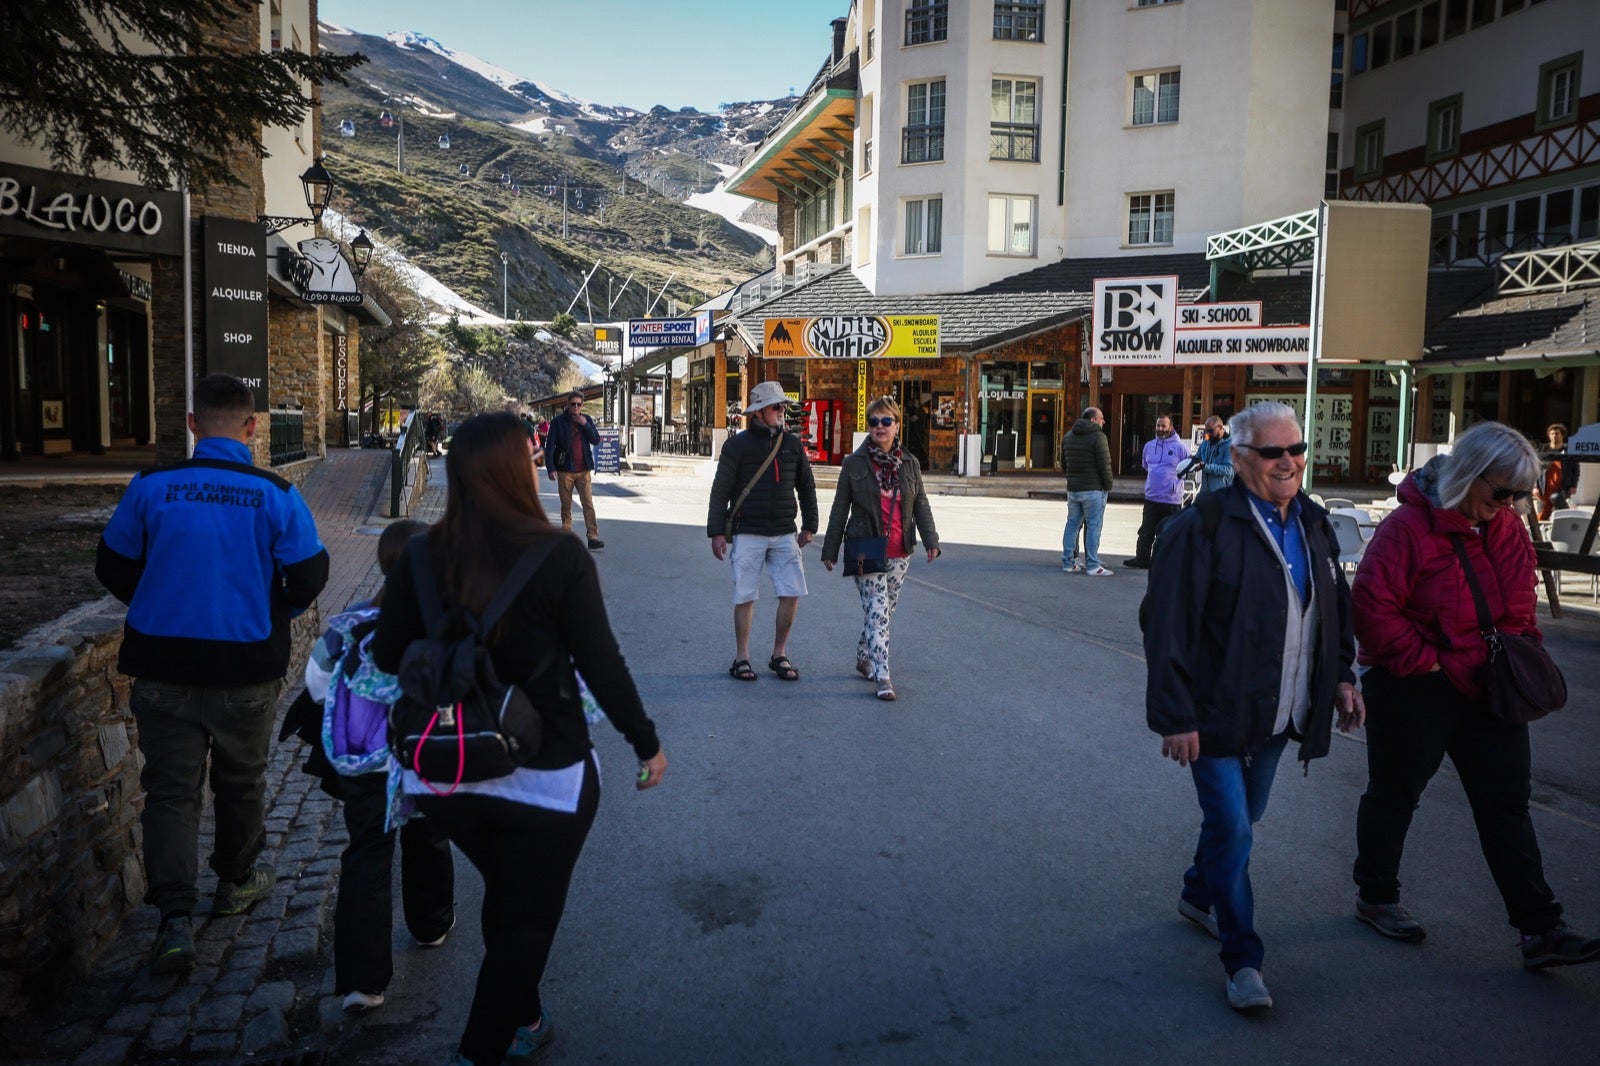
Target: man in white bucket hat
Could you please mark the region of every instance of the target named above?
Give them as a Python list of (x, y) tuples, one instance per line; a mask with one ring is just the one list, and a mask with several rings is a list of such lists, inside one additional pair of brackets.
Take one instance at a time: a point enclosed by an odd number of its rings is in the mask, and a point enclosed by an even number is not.
[[(712, 488), (707, 528), (715, 558), (731, 557), (734, 579), (734, 623), (737, 653), (728, 674), (740, 681), (754, 681), (758, 677), (750, 661), (749, 638), (760, 575), (765, 569), (778, 598), (775, 639), (768, 667), (780, 680), (795, 681), (800, 675), (786, 657), (786, 644), (800, 597), (807, 594), (801, 549), (813, 539), (818, 526), (818, 510), (813, 475), (801, 439), (784, 428), (784, 410), (788, 401), (780, 382), (768, 381), (756, 385), (745, 408), (746, 429), (724, 442)], [(797, 514), (801, 520), (798, 535), (795, 528)]]

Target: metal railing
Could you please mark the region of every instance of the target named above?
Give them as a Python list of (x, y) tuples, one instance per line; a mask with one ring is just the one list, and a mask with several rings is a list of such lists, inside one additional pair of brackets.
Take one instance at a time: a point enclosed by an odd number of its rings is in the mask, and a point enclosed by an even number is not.
[[(413, 485), (412, 499), (419, 495), (426, 482), (426, 463), (417, 463), (417, 457), (425, 448), (424, 420), (419, 411), (412, 411), (407, 416), (401, 431), (401, 435), (391, 453), (390, 502), (390, 517), (399, 518), (409, 513), (409, 508), (403, 498), (408, 485)], [(411, 476), (413, 471), (419, 471), (416, 477)]]
[(1600, 284), (1600, 242), (1592, 241), (1562, 248), (1505, 255), (1501, 260), (1498, 288), (1501, 294), (1517, 294), (1550, 291), (1566, 291), (1574, 287)]
[(304, 427), (305, 418), (303, 405), (291, 409), (285, 403), (278, 408), (269, 410), (269, 462), (273, 467), (299, 461), (306, 458)]

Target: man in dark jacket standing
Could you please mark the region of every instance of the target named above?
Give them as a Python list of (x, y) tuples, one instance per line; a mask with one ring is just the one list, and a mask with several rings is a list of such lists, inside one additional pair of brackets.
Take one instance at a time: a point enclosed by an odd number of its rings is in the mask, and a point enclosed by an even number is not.
[(198, 839), (208, 762), (216, 831), (209, 861), (218, 878), (212, 915), (239, 915), (270, 893), (276, 880), (272, 865), (257, 861), (265, 843), (265, 778), (272, 727), (291, 652), (290, 617), (312, 605), (328, 579), (329, 561), (304, 500), (290, 483), (253, 465), (248, 443), (255, 433), (254, 395), (243, 380), (217, 373), (197, 382), (187, 424), (196, 437), (193, 459), (143, 472), (133, 480), (105, 529), (98, 548), (96, 576), (128, 608), (117, 668), (134, 679), (129, 700), (144, 761), (143, 854), (148, 885), (144, 901), (161, 909), (162, 919), (151, 959), (152, 973), (182, 972), (195, 966), (191, 914), (197, 901)]
[(1254, 404), (1232, 420), (1237, 478), (1230, 488), (1203, 496), (1165, 525), (1140, 614), (1147, 664), (1147, 724), (1162, 737), (1162, 754), (1191, 769), (1203, 814), (1194, 863), (1183, 877), (1178, 913), (1220, 940), (1229, 1005), (1240, 1011), (1270, 1008), (1273, 1002), (1261, 976), (1264, 947), (1253, 926), (1253, 895), (1248, 871), (1253, 825), (1265, 811), (1279, 758), (1290, 739), (1297, 739), (1302, 762), (1327, 754), (1335, 711), (1343, 732), (1362, 726), (1366, 710), (1355, 685), (1351, 595), (1338, 561), (1337, 540), (1324, 510), (1300, 492), (1307, 452), (1294, 411), (1283, 403)]
[[(757, 384), (744, 411), (748, 427), (724, 443), (711, 491), (707, 530), (716, 559), (731, 558), (735, 584), (733, 597), (736, 657), (728, 673), (739, 681), (757, 680), (749, 656), (749, 638), (760, 575), (766, 569), (778, 600), (775, 640), (768, 666), (781, 680), (797, 680), (799, 675), (786, 656), (786, 643), (797, 611), (798, 599), (807, 593), (801, 549), (813, 539), (819, 523), (814, 478), (800, 438), (784, 429), (784, 411), (787, 400), (780, 383), (773, 381)], [(798, 536), (794, 527), (797, 513), (802, 521)]]
[[(1111, 576), (1114, 572), (1101, 565), (1098, 550), (1106, 505), (1112, 484), (1109, 445), (1104, 431), (1105, 419), (1100, 409), (1090, 406), (1067, 433), (1062, 442), (1062, 456), (1068, 491), (1068, 518), (1063, 537), (1062, 571), (1074, 573), (1086, 572), (1091, 576)], [(1076, 543), (1080, 526), (1084, 532), (1086, 564), (1076, 561)]]
[(603, 550), (604, 544), (599, 537), (592, 495), (592, 478), (595, 467), (594, 448), (600, 441), (598, 430), (593, 420), (582, 413), (584, 398), (581, 391), (574, 390), (568, 396), (564, 411), (550, 422), (545, 444), (545, 460), (550, 477), (558, 481), (561, 526), (570, 532), (573, 523), (572, 506), (573, 489), (577, 489), (585, 523), (588, 549)]

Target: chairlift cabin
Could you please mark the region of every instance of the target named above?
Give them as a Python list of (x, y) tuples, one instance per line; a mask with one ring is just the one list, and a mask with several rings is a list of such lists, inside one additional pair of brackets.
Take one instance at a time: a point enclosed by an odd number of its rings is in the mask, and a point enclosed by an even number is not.
[(448, 133), (442, 133), (438, 139), (438, 147), (442, 150), (448, 150), (450, 147), (450, 139)]
[(346, 137), (354, 137), (356, 134), (356, 126), (352, 119), (346, 119), (341, 121), (340, 126), (340, 135)]
[(459, 175), (462, 177), (470, 177), (470, 170), (468, 164), (462, 163), (459, 168)]
[(381, 126), (385, 128), (393, 127), (394, 123), (394, 119), (391, 113), (387, 110), (383, 110), (380, 115), (379, 120)]

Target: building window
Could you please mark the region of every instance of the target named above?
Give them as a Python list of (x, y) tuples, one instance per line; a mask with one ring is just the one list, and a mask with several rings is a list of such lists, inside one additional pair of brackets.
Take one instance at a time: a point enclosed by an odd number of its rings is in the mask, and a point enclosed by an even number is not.
[(1131, 246), (1144, 245), (1167, 245), (1173, 243), (1174, 193), (1170, 192), (1133, 194), (1129, 198), (1127, 245)]
[(1132, 126), (1175, 123), (1179, 119), (1180, 71), (1173, 70), (1134, 75), (1133, 83)]
[(1444, 0), (1445, 5), (1444, 9), (1445, 15), (1443, 38), (1447, 40), (1464, 33), (1467, 29), (1468, 11), (1469, 0)]
[(1325, 162), (1325, 182), (1324, 199), (1331, 200), (1338, 198), (1339, 184), (1339, 157), (1340, 135), (1336, 132), (1328, 132), (1327, 137), (1327, 144)]
[(1440, 42), (1441, 24), (1441, 0), (1432, 0), (1432, 2), (1426, 3), (1419, 9), (1419, 25), (1417, 46), (1419, 51), (1433, 46)]
[(927, 0), (912, 0), (906, 11), (906, 31), (905, 44), (909, 46), (947, 40), (948, 35), (948, 4), (944, 2), (931, 2)]
[(1385, 66), (1391, 58), (1390, 52), (1393, 26), (1391, 22), (1386, 21), (1373, 26), (1370, 32), (1371, 39), (1370, 52), (1370, 68), (1375, 70)]
[(1344, 33), (1335, 33), (1333, 37), (1329, 105), (1330, 109), (1342, 109), (1342, 98), (1346, 39)]
[(1035, 233), (1035, 197), (1027, 196), (990, 195), (988, 201), (987, 252), (994, 255), (1029, 257), (1034, 255)]
[(1358, 128), (1355, 135), (1356, 153), (1354, 164), (1355, 179), (1362, 180), (1377, 176), (1381, 173), (1384, 159), (1384, 122), (1380, 120)]
[(1578, 52), (1541, 65), (1540, 74), (1536, 129), (1570, 122), (1576, 117), (1582, 53)]
[(1416, 49), (1416, 39), (1417, 11), (1411, 10), (1403, 13), (1395, 20), (1394, 57), (1397, 60), (1409, 57)]
[(1029, 80), (996, 79), (991, 84), (990, 159), (1038, 162), (1037, 82)]
[(862, 161), (861, 174), (864, 176), (871, 173), (873, 168), (873, 151), (874, 143), (872, 139), (868, 138), (862, 142)]
[(941, 161), (944, 157), (945, 90), (947, 82), (940, 80), (910, 84), (907, 88), (907, 123), (904, 129), (902, 163), (914, 163)]
[(807, 244), (833, 229), (835, 190), (831, 185), (827, 190), (807, 198), (798, 202), (796, 208), (796, 240), (798, 244)]
[(903, 213), (904, 225), (901, 246), (901, 254), (906, 256), (937, 255), (942, 251), (942, 197), (928, 197), (905, 200)]
[(1460, 145), (1462, 95), (1458, 93), (1451, 97), (1435, 101), (1429, 105), (1427, 159), (1433, 159), (1453, 155), (1459, 151)]
[(1037, 42), (1043, 40), (1043, 0), (1017, 0), (1013, 2), (995, 0), (993, 20), (993, 39)]

